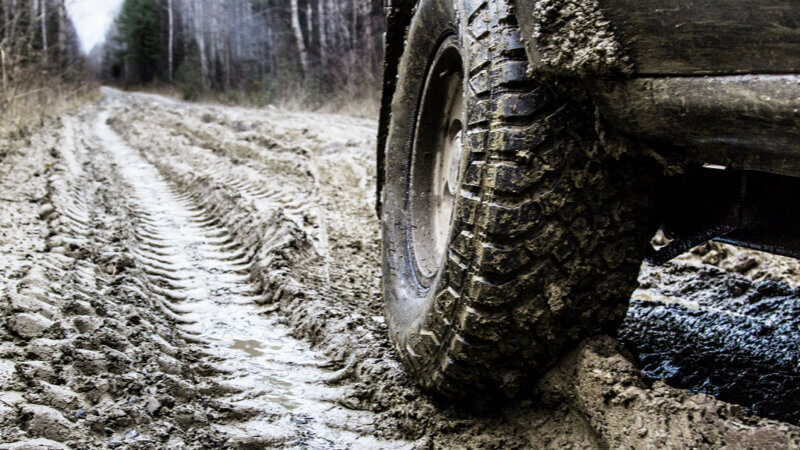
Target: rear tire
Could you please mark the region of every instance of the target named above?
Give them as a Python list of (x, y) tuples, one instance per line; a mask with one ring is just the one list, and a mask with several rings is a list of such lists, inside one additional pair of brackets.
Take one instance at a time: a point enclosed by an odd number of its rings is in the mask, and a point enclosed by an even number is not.
[[(582, 89), (562, 80), (534, 79), (528, 75), (528, 65), (514, 15), (506, 0), (421, 0), (409, 29), (407, 47), (401, 62), (386, 150), (385, 180), (382, 216), (383, 248), (383, 290), (390, 336), (404, 364), (426, 390), (460, 400), (479, 391), (514, 396), (526, 379), (539, 375), (585, 336), (613, 331), (625, 315), (648, 240), (648, 194), (652, 179), (639, 163), (607, 153), (595, 129), (595, 110)], [(437, 225), (442, 219), (425, 219), (425, 210), (440, 218), (449, 214), (429, 205), (442, 205), (448, 195), (436, 197), (438, 188), (453, 181), (428, 182), (427, 166), (436, 174), (443, 157), (430, 156), (438, 146), (453, 154), (453, 141), (437, 144), (434, 91), (441, 98), (449, 68), (439, 73), (441, 54), (452, 51), (444, 46), (458, 47), (462, 60), (463, 128), (460, 132), (460, 158), (449, 166), (457, 173), (453, 210), (442, 238)], [(443, 121), (443, 136), (449, 136), (455, 118)]]

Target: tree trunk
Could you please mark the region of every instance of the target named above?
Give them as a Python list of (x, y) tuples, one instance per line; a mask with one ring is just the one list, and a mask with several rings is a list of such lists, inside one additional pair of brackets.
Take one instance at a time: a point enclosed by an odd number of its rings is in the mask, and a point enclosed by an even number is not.
[(2, 30), (2, 39), (0, 39), (0, 45), (4, 45), (10, 41), (9, 36), (10, 12), (6, 1), (2, 0), (0, 3), (0, 12), (1, 10), (3, 15)]
[(327, 33), (327, 17), (325, 9), (326, 0), (319, 0), (317, 12), (318, 18), (317, 20), (318, 24), (320, 46), (319, 50), (320, 54), (320, 59), (323, 65), (327, 62), (328, 57), (327, 54), (328, 50)]
[(59, 62), (63, 67), (67, 64), (66, 57), (67, 53), (66, 34), (66, 14), (64, 0), (60, 0), (57, 4), (58, 11), (58, 54)]
[(364, 57), (365, 64), (363, 67), (367, 68), (365, 74), (370, 78), (374, 72), (375, 50), (375, 45), (373, 33), (371, 13), (372, 9), (372, 3), (368, 1), (363, 3), (364, 37), (366, 40), (365, 44)]
[(38, 0), (30, 0), (29, 7), (28, 32), (28, 40), (27, 44), (28, 48), (28, 57), (30, 58), (33, 54), (33, 46), (35, 38), (36, 26), (37, 11), (38, 5)]
[(194, 15), (195, 38), (197, 45), (201, 67), (201, 73), (202, 85), (204, 89), (208, 89), (209, 85), (209, 76), (208, 59), (207, 59), (205, 42), (204, 31), (203, 8), (201, 0), (195, 0), (193, 3)]
[(276, 60), (275, 56), (276, 52), (276, 43), (275, 34), (273, 30), (273, 26), (274, 22), (270, 14), (268, 17), (268, 23), (265, 28), (266, 32), (266, 41), (267, 45), (264, 50), (267, 54), (268, 57), (264, 59), (268, 62), (265, 68), (265, 73), (271, 73), (275, 71), (276, 65)]
[(305, 77), (308, 72), (308, 57), (304, 40), (302, 29), (300, 25), (299, 16), (298, 0), (291, 0), (291, 22), (294, 33), (299, 55), (302, 76)]
[(168, 39), (168, 77), (171, 83), (174, 79), (174, 25), (173, 8), (173, 4), (172, 0), (167, 0), (168, 14), (168, 22), (169, 32)]
[(11, 0), (9, 8), (10, 24), (11, 25), (7, 24), (7, 28), (9, 32), (10, 39), (8, 41), (8, 47), (11, 51), (12, 61), (16, 61), (18, 53), (17, 45), (19, 41), (16, 28), (18, 20), (17, 4), (17, 0)]
[(314, 17), (312, 4), (311, 0), (308, 0), (306, 7), (306, 18), (307, 32), (308, 46), (310, 51), (313, 51), (314, 45)]
[(47, 13), (46, 0), (40, 0), (41, 20), (42, 49), (42, 55), (43, 63), (46, 64), (48, 63), (48, 51), (47, 28)]
[(1, 45), (0, 47), (0, 69), (2, 72), (2, 80), (3, 92), (4, 94), (8, 93), (8, 81), (6, 67), (6, 63), (5, 52)]

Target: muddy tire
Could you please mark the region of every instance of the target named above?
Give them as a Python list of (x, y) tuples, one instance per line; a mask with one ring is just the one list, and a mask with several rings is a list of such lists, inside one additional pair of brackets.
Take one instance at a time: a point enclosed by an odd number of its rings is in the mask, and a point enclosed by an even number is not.
[[(402, 361), (426, 390), (459, 400), (477, 393), (514, 395), (526, 380), (536, 377), (585, 336), (613, 331), (624, 317), (648, 238), (648, 188), (652, 181), (639, 164), (616, 152), (612, 157), (597, 134), (595, 111), (583, 90), (563, 81), (534, 80), (528, 73), (528, 65), (512, 11), (506, 1), (421, 0), (412, 22), (394, 99), (386, 155), (382, 218), (383, 246), (383, 288), (389, 332)], [(458, 99), (452, 98), (453, 84), (458, 84)]]

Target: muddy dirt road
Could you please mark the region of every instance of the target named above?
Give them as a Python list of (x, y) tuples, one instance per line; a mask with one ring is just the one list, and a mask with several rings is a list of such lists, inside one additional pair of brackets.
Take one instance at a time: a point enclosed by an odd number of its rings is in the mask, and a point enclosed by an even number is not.
[(259, 448), (282, 447), (340, 448), (533, 447), (715, 447), (726, 443), (744, 448), (799, 448), (800, 309), (794, 285), (800, 274), (795, 262), (762, 258), (719, 246), (701, 249), (663, 268), (644, 267), (633, 307), (618, 336), (589, 339), (516, 402), (467, 409), (432, 400), (419, 392), (397, 361), (386, 336), (380, 295), (379, 236), (373, 209), (375, 122), (339, 116), (190, 104), (163, 97), (106, 90), (102, 101), (48, 122), (41, 130), (21, 141), (0, 142), (0, 380), (0, 448)]

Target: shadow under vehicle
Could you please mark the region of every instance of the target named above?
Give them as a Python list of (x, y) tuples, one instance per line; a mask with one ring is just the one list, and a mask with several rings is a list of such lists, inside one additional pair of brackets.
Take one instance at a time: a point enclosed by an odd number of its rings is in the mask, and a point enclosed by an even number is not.
[[(728, 2), (597, 0), (387, 0), (386, 55), (378, 149), (378, 204), (383, 236), (383, 289), (390, 336), (407, 368), (425, 389), (452, 398), (498, 393), (513, 396), (526, 380), (541, 374), (585, 336), (614, 331), (625, 315), (642, 260), (661, 263), (702, 242), (717, 240), (794, 257), (800, 256), (800, 237), (796, 224), (800, 214), (800, 143), (800, 10), (793, 0), (732, 1)], [(670, 241), (660, 249), (650, 247), (650, 239), (660, 228)]]

